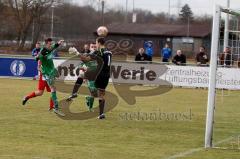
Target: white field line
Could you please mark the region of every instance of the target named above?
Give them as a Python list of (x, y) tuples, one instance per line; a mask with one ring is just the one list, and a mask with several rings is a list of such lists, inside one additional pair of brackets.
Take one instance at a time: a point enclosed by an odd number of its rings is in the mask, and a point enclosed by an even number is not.
[[(185, 157), (194, 153), (197, 152), (201, 151), (205, 149), (204, 147), (200, 147), (198, 148), (190, 149), (190, 150), (183, 152), (180, 153), (169, 157), (165, 159), (176, 159), (181, 157)], [(228, 142), (229, 141), (233, 139), (233, 137), (229, 137), (229, 138), (224, 139), (215, 143), (214, 145), (216, 146), (222, 143)]]

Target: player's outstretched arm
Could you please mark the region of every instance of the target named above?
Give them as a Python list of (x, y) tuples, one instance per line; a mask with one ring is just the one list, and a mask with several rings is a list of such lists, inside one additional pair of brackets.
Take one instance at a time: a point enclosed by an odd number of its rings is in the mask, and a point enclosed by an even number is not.
[(59, 47), (61, 45), (63, 45), (61, 44), (65, 41), (63, 40), (59, 40), (56, 44), (55, 43), (51, 49), (51, 52), (55, 49)]
[(65, 41), (63, 40), (59, 40), (57, 44), (62, 45), (62, 43)]
[(89, 56), (85, 56), (81, 53), (79, 53), (77, 49), (74, 47), (70, 47), (68, 51), (70, 55), (71, 54), (76, 55), (80, 57), (80, 59), (86, 61), (90, 61), (91, 59), (91, 57)]
[(77, 55), (77, 56), (81, 54), (78, 52), (78, 50), (74, 47), (70, 47), (68, 51), (70, 55)]

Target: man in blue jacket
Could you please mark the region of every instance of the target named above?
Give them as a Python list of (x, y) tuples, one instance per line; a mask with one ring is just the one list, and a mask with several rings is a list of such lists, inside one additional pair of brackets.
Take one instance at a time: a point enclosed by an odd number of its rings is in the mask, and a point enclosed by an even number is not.
[(38, 55), (41, 49), (40, 47), (40, 43), (38, 42), (37, 42), (34, 49), (32, 51), (32, 56), (35, 57)]
[(162, 62), (169, 62), (169, 58), (171, 57), (172, 53), (171, 49), (170, 49), (168, 44), (165, 44), (165, 46), (162, 50), (161, 52), (162, 58)]
[[(37, 57), (41, 49), (40, 46), (40, 42), (37, 42), (35, 45), (35, 47), (32, 51), (32, 55), (35, 59), (36, 55)], [(34, 76), (33, 80), (36, 80), (38, 78), (38, 74), (35, 76)], [(38, 70), (40, 68), (40, 64), (38, 62)]]
[(153, 53), (154, 55), (153, 48), (153, 42), (151, 41), (146, 41), (145, 40), (144, 45), (145, 52), (148, 57), (147, 61), (152, 61)]

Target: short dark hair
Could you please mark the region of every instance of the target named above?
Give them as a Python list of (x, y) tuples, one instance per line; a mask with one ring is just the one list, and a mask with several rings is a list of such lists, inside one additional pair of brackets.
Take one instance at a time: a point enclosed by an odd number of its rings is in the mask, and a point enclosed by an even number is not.
[(53, 41), (52, 38), (47, 38), (46, 40), (45, 38), (45, 43), (52, 42)]
[(95, 40), (102, 45), (106, 44), (105, 43), (105, 39), (103, 37), (99, 37)]
[(205, 51), (207, 49), (203, 46), (200, 46), (201, 49), (202, 47)]

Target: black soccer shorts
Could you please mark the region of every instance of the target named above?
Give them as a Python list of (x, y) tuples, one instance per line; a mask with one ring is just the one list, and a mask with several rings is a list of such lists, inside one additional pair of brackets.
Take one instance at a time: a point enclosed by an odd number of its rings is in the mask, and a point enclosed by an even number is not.
[(105, 90), (109, 82), (109, 79), (110, 77), (103, 74), (99, 74), (96, 80), (95, 81), (95, 85), (97, 89), (100, 89)]

